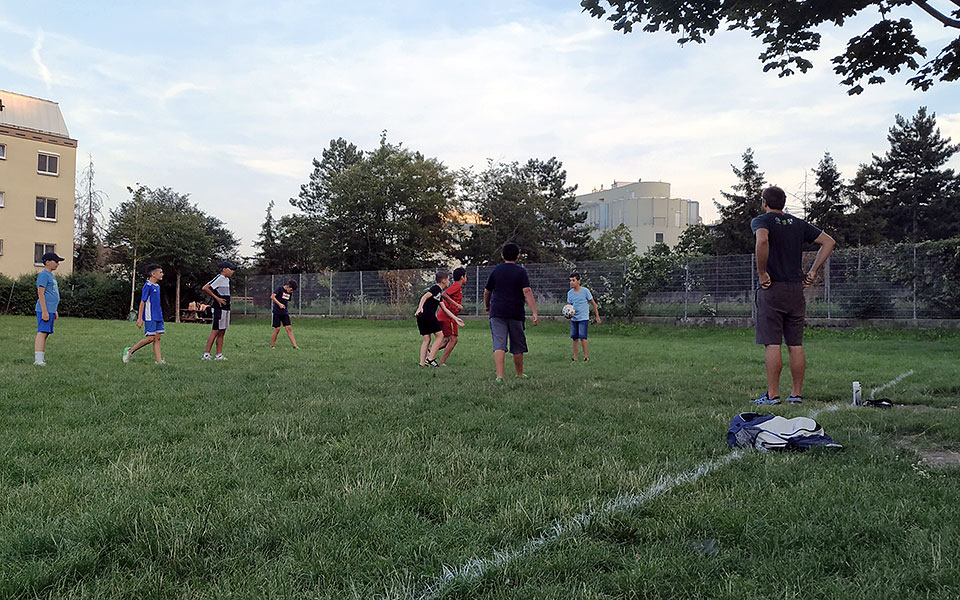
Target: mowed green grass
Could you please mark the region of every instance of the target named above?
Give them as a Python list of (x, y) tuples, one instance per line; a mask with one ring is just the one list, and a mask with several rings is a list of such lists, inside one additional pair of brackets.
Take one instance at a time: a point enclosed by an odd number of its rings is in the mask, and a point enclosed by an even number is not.
[(165, 366), (155, 366), (148, 347), (124, 365), (120, 353), (141, 335), (132, 323), (62, 319), (49, 342), (46, 369), (32, 366), (33, 318), (0, 318), (0, 598), (414, 598), (433, 588), (440, 598), (864, 598), (955, 598), (960, 596), (960, 491), (956, 468), (926, 468), (912, 448), (960, 451), (960, 335), (941, 331), (808, 331), (807, 401), (802, 407), (774, 406), (772, 412), (794, 417), (849, 400), (851, 380), (861, 380), (866, 391), (912, 368), (918, 372), (883, 394), (906, 406), (887, 411), (845, 408), (817, 417), (845, 450), (786, 454), (753, 453), (630, 511), (593, 521), (587, 528), (476, 578), (432, 588), (445, 567), (520, 549), (526, 542), (621, 493), (644, 491), (664, 475), (678, 475), (729, 452), (724, 439), (729, 420), (763, 391), (762, 355), (750, 330), (674, 328), (616, 324), (591, 327), (591, 362), (572, 364), (565, 322), (529, 327), (528, 379), (495, 384), (486, 322), (469, 321), (447, 369), (421, 369), (416, 365), (419, 340), (414, 322), (294, 320), (294, 330), (303, 349), (295, 352), (283, 336), (271, 352), (267, 320), (236, 320), (226, 337), (226, 362), (200, 362), (208, 326), (171, 324), (163, 339)]

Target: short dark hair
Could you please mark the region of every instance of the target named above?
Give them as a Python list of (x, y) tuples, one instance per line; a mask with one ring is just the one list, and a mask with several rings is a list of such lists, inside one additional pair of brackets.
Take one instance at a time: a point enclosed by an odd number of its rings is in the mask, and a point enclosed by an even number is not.
[(145, 267), (144, 272), (148, 277), (156, 270), (161, 269), (163, 268), (159, 265), (155, 264), (150, 264)]
[(466, 275), (466, 269), (462, 267), (458, 267), (453, 271), (453, 275), (452, 277), (454, 281), (458, 281)]
[(570, 274), (569, 278), (573, 279), (574, 278), (578, 280), (578, 281), (582, 279), (581, 278), (580, 274), (575, 272)]
[(512, 242), (507, 242), (502, 246), (501, 254), (504, 260), (510, 261), (514, 261), (518, 259), (520, 252), (520, 247), (516, 243)]
[(776, 210), (783, 210), (786, 203), (786, 194), (780, 187), (774, 186), (770, 186), (763, 190), (762, 197), (764, 204), (771, 209)]
[(436, 283), (439, 283), (446, 279), (450, 276), (449, 272), (443, 269), (437, 271), (435, 278)]
[(298, 287), (297, 281), (293, 280), (289, 280), (287, 284), (291, 289), (296, 290)]

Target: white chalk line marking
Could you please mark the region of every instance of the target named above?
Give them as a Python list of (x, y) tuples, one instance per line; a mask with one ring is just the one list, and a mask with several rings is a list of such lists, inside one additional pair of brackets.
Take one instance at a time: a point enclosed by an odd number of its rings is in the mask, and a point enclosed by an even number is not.
[(489, 571), (501, 568), (517, 560), (532, 554), (566, 536), (583, 532), (595, 519), (613, 516), (636, 508), (681, 485), (690, 483), (743, 457), (743, 450), (736, 450), (720, 458), (709, 460), (686, 472), (673, 476), (661, 475), (655, 483), (642, 492), (621, 494), (603, 503), (601, 507), (578, 514), (565, 521), (558, 520), (543, 533), (515, 550), (495, 551), (488, 557), (471, 559), (458, 566), (443, 566), (441, 575), (421, 592), (407, 595), (418, 600), (430, 600), (439, 596), (453, 583), (474, 581), (481, 578)]
[(877, 388), (872, 389), (870, 396), (870, 400), (873, 400), (876, 393), (888, 388), (897, 384), (905, 378), (915, 373), (916, 372), (912, 369), (900, 375), (886, 384), (883, 385)]
[[(613, 516), (634, 509), (683, 484), (690, 483), (745, 456), (744, 450), (735, 450), (722, 458), (709, 460), (688, 471), (675, 476), (660, 475), (656, 483), (640, 493), (620, 494), (604, 503), (600, 508), (575, 515), (566, 521), (557, 521), (542, 534), (515, 550), (495, 551), (490, 557), (470, 559), (458, 566), (444, 566), (440, 576), (418, 593), (409, 593), (405, 596), (417, 600), (431, 600), (438, 597), (455, 582), (468, 582), (478, 580), (490, 571), (506, 566), (521, 558), (531, 555), (565, 536), (583, 532), (595, 519)], [(821, 414), (847, 408), (844, 404), (836, 403), (811, 412), (807, 418), (815, 419)], [(896, 384), (915, 371), (910, 370), (871, 392), (881, 391)]]

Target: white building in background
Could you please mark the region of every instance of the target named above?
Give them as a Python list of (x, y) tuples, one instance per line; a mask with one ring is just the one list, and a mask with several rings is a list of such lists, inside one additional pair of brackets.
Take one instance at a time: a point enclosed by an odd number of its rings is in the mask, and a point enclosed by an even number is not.
[(661, 242), (673, 247), (685, 229), (700, 222), (699, 202), (685, 199), (671, 197), (670, 184), (665, 182), (625, 182), (615, 181), (609, 189), (594, 190), (590, 193), (577, 196), (582, 211), (587, 213), (587, 224), (596, 227), (595, 236), (607, 230), (615, 228), (622, 224), (629, 228), (635, 245), (640, 253)]

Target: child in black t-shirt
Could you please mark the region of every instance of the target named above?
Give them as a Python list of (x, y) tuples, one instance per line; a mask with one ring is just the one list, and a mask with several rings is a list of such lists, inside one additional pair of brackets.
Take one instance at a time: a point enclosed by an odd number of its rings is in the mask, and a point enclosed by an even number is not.
[(281, 325), (285, 329), (294, 349), (299, 349), (292, 332), (290, 316), (288, 310), (288, 305), (292, 297), (292, 292), (297, 289), (297, 282), (291, 279), (287, 284), (278, 287), (271, 296), (272, 312), (272, 325), (274, 329), (272, 336), (270, 345), (271, 349), (275, 348), (275, 345)]
[[(440, 366), (434, 359), (443, 341), (442, 326), (436, 315), (438, 308), (444, 311), (449, 318), (460, 326), (464, 325), (463, 321), (448, 310), (442, 301), (442, 291), (450, 285), (450, 276), (448, 272), (442, 270), (437, 272), (435, 279), (437, 283), (427, 290), (420, 299), (416, 313), (418, 327), (423, 339), (420, 350), (419, 361), (420, 366)], [(435, 337), (431, 348), (431, 336)]]

